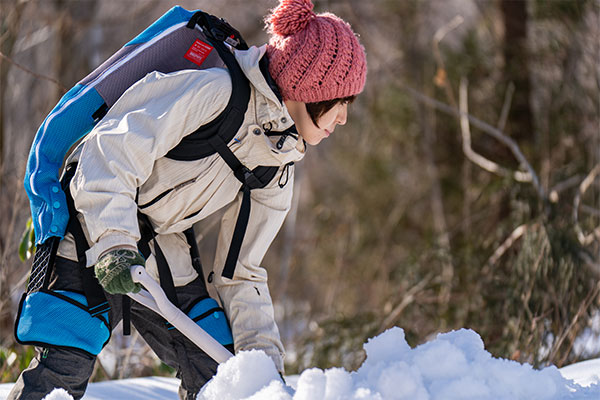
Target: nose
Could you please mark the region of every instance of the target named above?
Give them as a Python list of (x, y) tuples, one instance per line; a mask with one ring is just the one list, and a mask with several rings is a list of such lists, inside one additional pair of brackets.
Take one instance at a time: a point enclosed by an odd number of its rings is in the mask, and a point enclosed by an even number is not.
[(341, 125), (345, 125), (347, 121), (347, 108), (348, 108), (347, 104), (343, 104), (340, 108), (337, 115), (336, 122), (337, 124)]

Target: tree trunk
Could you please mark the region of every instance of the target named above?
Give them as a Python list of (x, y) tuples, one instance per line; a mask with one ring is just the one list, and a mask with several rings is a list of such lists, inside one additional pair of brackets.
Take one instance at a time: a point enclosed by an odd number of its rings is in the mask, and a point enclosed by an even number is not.
[(505, 63), (504, 68), (504, 88), (512, 82), (516, 85), (511, 109), (508, 120), (506, 132), (518, 142), (532, 144), (533, 132), (532, 114), (530, 100), (531, 85), (529, 74), (529, 61), (527, 45), (527, 25), (528, 21), (527, 6), (527, 1), (501, 0), (500, 7), (504, 28), (504, 41), (503, 50)]
[[(11, 232), (10, 227), (5, 226), (3, 232), (0, 236), (0, 264), (3, 268), (0, 274), (0, 333), (0, 343), (10, 343), (13, 339), (11, 334), (13, 326), (12, 304), (10, 294), (11, 288), (9, 282), (9, 274), (6, 262), (12, 235), (6, 235), (7, 232)], [(10, 2), (0, 1), (0, 40), (0, 50), (5, 57), (11, 57), (18, 34), (22, 15), (26, 2)], [(10, 143), (10, 139), (6, 138), (4, 128), (5, 122), (4, 105), (7, 104), (6, 97), (7, 93), (6, 88), (10, 64), (4, 57), (0, 57), (0, 194), (4, 185), (8, 186), (6, 177), (5, 152), (4, 143)], [(15, 221), (5, 214), (2, 222), (9, 225)], [(1, 196), (0, 201), (5, 201), (5, 196)]]
[[(0, 15), (6, 16), (0, 19), (0, 47), (1, 53), (5, 56), (0, 58), (0, 172), (2, 169), (2, 161), (4, 158), (4, 128), (5, 118), (3, 105), (7, 103), (5, 100), (5, 96), (8, 74), (10, 68), (10, 64), (4, 57), (11, 57), (14, 45), (17, 37), (23, 10), (27, 2), (10, 2), (0, 1)], [(0, 173), (0, 184), (2, 181), (2, 173)]]

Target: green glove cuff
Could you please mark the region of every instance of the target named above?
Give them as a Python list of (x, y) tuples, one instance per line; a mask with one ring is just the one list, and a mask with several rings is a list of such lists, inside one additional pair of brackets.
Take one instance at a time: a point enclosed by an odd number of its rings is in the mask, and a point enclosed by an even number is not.
[(141, 287), (138, 283), (133, 282), (131, 277), (130, 268), (135, 265), (145, 265), (145, 260), (138, 252), (128, 249), (116, 249), (106, 252), (98, 261), (94, 267), (95, 273), (101, 285), (105, 291), (111, 294), (124, 294), (132, 292), (136, 293), (140, 291)]

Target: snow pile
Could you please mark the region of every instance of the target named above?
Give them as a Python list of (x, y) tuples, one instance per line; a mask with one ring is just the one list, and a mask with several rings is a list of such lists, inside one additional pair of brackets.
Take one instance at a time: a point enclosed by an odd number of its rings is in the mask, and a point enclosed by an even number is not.
[(214, 399), (225, 400), (244, 399), (254, 395), (253, 399), (291, 399), (290, 394), (286, 391), (272, 360), (262, 351), (252, 350), (254, 351), (241, 352), (223, 364), (219, 365), (217, 374), (203, 389), (197, 399)]
[[(597, 381), (585, 387), (563, 377), (555, 366), (536, 371), (529, 365), (492, 357), (484, 348), (484, 344), (478, 334), (470, 330), (461, 330), (438, 335), (436, 339), (412, 349), (407, 343), (402, 328), (393, 328), (370, 340), (363, 346), (368, 357), (358, 371), (350, 373), (340, 368), (334, 368), (323, 371), (317, 368), (306, 370), (300, 375), (294, 389), (283, 384), (270, 358), (261, 351), (242, 352), (219, 366), (217, 375), (206, 385), (197, 398), (201, 400), (379, 400), (519, 400), (568, 400), (600, 400), (600, 386)], [(45, 400), (72, 400), (67, 394), (55, 391)]]
[(406, 342), (403, 329), (394, 327), (363, 345), (368, 357), (358, 371), (351, 373), (339, 368), (306, 370), (299, 377), (295, 393), (292, 389), (283, 386), (265, 353), (257, 351), (242, 353), (219, 367), (216, 377), (208, 383), (197, 398), (204, 400), (238, 399), (259, 400), (359, 399), (386, 400), (390, 399), (431, 400), (485, 399), (502, 400), (528, 399), (549, 400), (578, 399), (600, 399), (600, 386), (594, 385), (586, 388), (564, 378), (555, 366), (536, 371), (528, 364), (523, 365), (513, 361), (493, 358), (484, 348), (484, 344), (478, 334), (470, 330), (461, 330), (438, 335), (436, 339), (413, 349)]
[(585, 387), (595, 384), (600, 384), (600, 358), (580, 362), (566, 366), (560, 369), (561, 375), (568, 379), (572, 379), (578, 384)]

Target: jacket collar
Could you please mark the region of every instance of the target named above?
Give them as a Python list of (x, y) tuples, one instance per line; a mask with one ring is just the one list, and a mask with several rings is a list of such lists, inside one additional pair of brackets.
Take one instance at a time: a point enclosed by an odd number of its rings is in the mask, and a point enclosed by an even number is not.
[(259, 65), (260, 62), (266, 52), (266, 45), (259, 47), (252, 46), (247, 50), (235, 50), (234, 53), (237, 60), (242, 70), (252, 84), (258, 91), (278, 108), (280, 109), (284, 108), (283, 103), (267, 82)]
[[(261, 63), (266, 69), (265, 60), (261, 61), (265, 55), (266, 51), (266, 44), (258, 48), (254, 46), (245, 51), (235, 50), (235, 56), (242, 70), (255, 90), (255, 102), (257, 106), (256, 113), (257, 122), (261, 125), (271, 126), (274, 131), (283, 131), (293, 125), (293, 121), (289, 113), (282, 100), (274, 90), (275, 86), (273, 81), (271, 86), (267, 81), (261, 69)], [(264, 105), (266, 103), (267, 107), (258, 107), (259, 104)], [(271, 77), (267, 75), (267, 80)]]
[[(267, 67), (266, 60), (262, 60), (266, 52), (266, 45), (259, 47), (252, 46), (247, 50), (234, 50), (235, 56), (242, 70), (255, 90), (254, 106), (256, 121), (264, 130), (266, 125), (275, 132), (282, 132), (291, 127), (294, 123), (287, 109), (278, 94), (278, 90), (274, 82), (268, 83), (267, 80), (271, 79), (267, 72), (266, 77), (263, 71)], [(297, 140), (287, 139), (283, 148), (278, 148), (274, 145), (279, 138), (263, 136), (268, 145), (265, 149), (268, 155), (282, 162), (299, 161), (304, 155), (306, 148), (303, 140)], [(258, 106), (263, 104), (267, 106)]]

